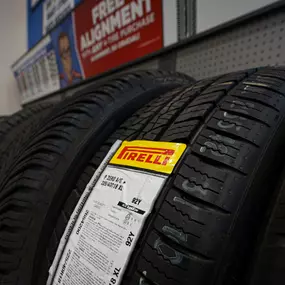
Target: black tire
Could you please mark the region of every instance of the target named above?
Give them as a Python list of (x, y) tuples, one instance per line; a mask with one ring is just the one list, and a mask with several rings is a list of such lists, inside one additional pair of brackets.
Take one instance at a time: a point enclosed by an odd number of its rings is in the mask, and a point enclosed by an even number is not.
[(8, 118), (8, 116), (0, 116), (0, 122), (2, 122)]
[(37, 129), (40, 125), (42, 120), (46, 117), (49, 112), (51, 108), (52, 104), (48, 103), (40, 103), (23, 109), (10, 116), (4, 117), (0, 122), (0, 177), (5, 174), (8, 167), (19, 154), (24, 144)]
[[(38, 245), (38, 241), (44, 238), (47, 243), (51, 236), (62, 206), (70, 192), (69, 188), (78, 179), (86, 164), (94, 153), (111, 133), (130, 115), (152, 99), (170, 90), (194, 81), (190, 78), (180, 74), (156, 71), (130, 73), (121, 78), (113, 80), (100, 86), (90, 86), (57, 106), (43, 123), (41, 130), (34, 134), (22, 155), (10, 168), (10, 173), (1, 181), (0, 202), (0, 283), (28, 285), (39, 283), (35, 280), (36, 268), (39, 264), (38, 256), (42, 250)], [(47, 270), (50, 264), (40, 264)], [(172, 96), (168, 95), (167, 99), (171, 101)], [(41, 261), (48, 261), (40, 258)]]
[[(147, 284), (162, 284), (166, 285), (187, 284), (199, 285), (204, 284), (273, 284), (269, 283), (258, 283), (262, 278), (252, 278), (252, 261), (256, 261), (255, 253), (260, 251), (258, 237), (264, 235), (264, 224), (277, 195), (281, 188), (278, 184), (284, 165), (285, 122), (284, 118), (285, 104), (285, 68), (263, 68), (262, 69), (223, 75), (208, 87), (208, 82), (198, 82), (188, 91), (180, 92), (175, 96), (188, 101), (184, 108), (174, 113), (166, 112), (167, 108), (171, 108), (171, 103), (158, 112), (151, 106), (142, 109), (125, 123), (117, 132), (113, 134), (99, 152), (92, 159), (86, 169), (84, 178), (76, 183), (81, 185), (90, 178), (88, 167), (97, 166), (113, 143), (118, 139), (132, 140), (139, 139), (183, 142), (189, 144), (190, 150), (183, 159), (156, 203), (148, 223), (143, 230), (124, 277), (122, 285), (137, 284), (142, 280)], [(178, 255), (183, 258), (180, 264), (173, 264), (171, 256)], [(177, 235), (163, 232), (164, 225), (170, 227)], [(270, 256), (271, 260), (277, 256), (282, 260), (284, 251), (275, 256), (273, 251)], [(284, 240), (284, 231), (279, 225), (280, 241)], [(271, 280), (282, 280), (270, 272)], [(284, 195), (281, 203), (284, 221)], [(202, 89), (197, 97), (196, 86)], [(155, 247), (159, 239), (161, 248)], [(267, 255), (266, 264), (271, 263)], [(178, 240), (179, 235), (187, 238)], [(66, 212), (68, 202), (62, 212)], [(149, 114), (144, 121), (144, 114)], [(265, 265), (261, 269), (266, 272)]]
[(272, 205), (267, 212), (265, 221), (264, 222), (264, 230), (261, 231), (257, 240), (260, 244), (256, 248), (254, 258), (253, 257), (250, 273), (248, 277), (250, 281), (250, 285), (276, 285), (283, 284), (285, 279), (285, 207), (285, 171), (283, 171), (276, 191), (277, 199), (272, 199)]
[[(179, 284), (244, 284), (247, 266), (254, 251), (256, 238), (260, 230), (271, 198), (275, 196), (273, 191), (281, 174), (284, 159), (285, 125), (284, 115), (285, 107), (285, 68), (263, 68), (258, 70), (252, 70), (225, 75), (215, 79), (201, 81), (188, 88), (176, 90), (176, 94), (166, 94), (152, 101), (126, 121), (106, 142), (93, 156), (82, 171), (83, 164), (69, 173), (70, 183), (61, 188), (60, 201), (49, 205), (50, 211), (54, 211), (54, 220), (45, 221), (35, 258), (34, 276), (35, 284), (45, 284), (47, 276), (47, 269), (53, 260), (58, 243), (70, 216), (81, 194), (92, 175), (116, 139), (139, 139), (181, 142), (187, 143), (190, 148), (161, 194), (136, 246), (123, 280), (122, 285), (139, 284), (143, 278), (146, 284), (174, 285)], [(164, 226), (170, 227), (180, 235), (186, 235), (187, 239), (178, 240), (170, 234), (163, 231)], [(183, 260), (180, 264), (172, 264), (171, 254), (179, 255)], [(18, 195), (23, 192), (27, 195), (27, 188), (32, 185), (22, 178), (21, 185), (25, 185)], [(31, 169), (24, 177), (36, 179), (38, 173)], [(47, 194), (42, 192), (42, 205), (48, 201)], [(35, 244), (35, 233), (26, 236)], [(8, 182), (6, 192), (14, 188), (14, 181), (9, 186)], [(154, 242), (159, 239), (162, 247), (158, 249)], [(18, 231), (17, 236), (23, 237), (23, 232)], [(38, 183), (38, 189), (45, 185)], [(36, 195), (33, 192), (29, 201)], [(81, 176), (77, 180), (79, 170)], [(37, 214), (41, 213), (37, 206)]]

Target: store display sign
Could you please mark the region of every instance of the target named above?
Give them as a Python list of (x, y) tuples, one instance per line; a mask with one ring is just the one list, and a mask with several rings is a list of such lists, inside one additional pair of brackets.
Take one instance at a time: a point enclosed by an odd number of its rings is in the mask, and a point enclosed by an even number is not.
[(78, 7), (73, 14), (74, 20), (75, 35), (77, 48), (84, 73), (87, 78), (95, 75), (153, 52), (162, 48), (163, 44), (162, 34), (162, 5), (161, 0), (105, 0), (99, 1), (85, 0), (83, 4)]
[(58, 27), (51, 32), (52, 41), (56, 55), (58, 65), (61, 89), (76, 83), (86, 78), (93, 76), (150, 53), (162, 48), (162, 13), (160, 0), (105, 0), (101, 1), (85, 0), (84, 5), (79, 6), (74, 13), (69, 15)]
[(74, 3), (78, 4), (79, 0), (46, 0), (44, 4), (44, 28), (46, 32), (65, 16), (64, 20), (56, 27), (35, 47), (12, 67), (19, 86), (24, 103), (47, 94), (80, 82), (85, 79), (99, 74), (159, 50), (163, 47), (162, 4), (162, 0), (86, 0), (67, 16), (65, 15), (74, 7)]
[(44, 35), (50, 30), (54, 27), (74, 8), (75, 4), (74, 0), (47, 0), (44, 2), (43, 9), (43, 35)]
[(60, 88), (59, 82), (58, 69), (56, 59), (55, 52), (52, 45), (51, 38), (48, 36), (41, 41), (39, 45), (35, 48), (23, 58), (16, 63), (12, 68), (15, 77), (22, 97), (22, 102), (25, 103), (55, 91)]

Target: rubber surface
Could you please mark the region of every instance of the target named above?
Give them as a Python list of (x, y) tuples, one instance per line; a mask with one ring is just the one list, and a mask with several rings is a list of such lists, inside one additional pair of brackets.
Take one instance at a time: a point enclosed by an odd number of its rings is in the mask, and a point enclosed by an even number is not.
[(0, 116), (0, 122), (2, 122), (8, 118), (8, 116)]
[(278, 185), (277, 196), (277, 201), (273, 200), (272, 207), (268, 212), (268, 216), (264, 223), (265, 227), (265, 230), (261, 232), (259, 238), (260, 244), (255, 253), (255, 257), (252, 261), (252, 272), (248, 279), (251, 279), (250, 285), (276, 285), (283, 284), (285, 279), (285, 203), (285, 170), (283, 172), (280, 179), (280, 185)]
[(37, 129), (40, 125), (42, 120), (47, 116), (50, 111), (52, 104), (48, 103), (39, 103), (29, 107), (25, 108), (19, 111), (12, 115), (3, 118), (0, 122), (0, 176), (5, 174), (8, 167), (19, 154), (23, 146), (30, 137)]
[(244, 279), (247, 274), (246, 270), (256, 245), (256, 239), (262, 226), (271, 198), (275, 196), (274, 190), (280, 175), (285, 155), (284, 147), (285, 135), (284, 113), (285, 109), (285, 68), (264, 68), (259, 70), (251, 70), (225, 75), (215, 79), (201, 81), (187, 88), (177, 90), (175, 95), (167, 94), (154, 100), (131, 117), (105, 143), (89, 162), (77, 183), (72, 186), (50, 238), (47, 250), (38, 251), (39, 255), (46, 257), (38, 267), (38, 284), (44, 284), (47, 276), (46, 269), (53, 259), (60, 238), (74, 207), (89, 180), (113, 143), (118, 139), (132, 140), (139, 139), (183, 142), (189, 144), (190, 152), (186, 154), (157, 201), (153, 212), (147, 222), (131, 259), (122, 284), (161, 284), (166, 285), (189, 284), (245, 284)]
[(10, 168), (10, 173), (1, 181), (0, 200), (0, 284), (45, 284), (46, 280), (39, 282), (33, 279), (41, 266), (45, 272), (42, 278), (46, 278), (49, 265), (44, 257), (48, 241), (52, 235), (57, 218), (74, 182), (78, 179), (88, 161), (105, 140), (126, 118), (153, 98), (174, 88), (193, 81), (188, 77), (180, 74), (156, 71), (148, 71), (128, 74), (99, 86), (90, 86), (56, 107), (43, 124), (42, 129), (33, 136), (22, 155)]

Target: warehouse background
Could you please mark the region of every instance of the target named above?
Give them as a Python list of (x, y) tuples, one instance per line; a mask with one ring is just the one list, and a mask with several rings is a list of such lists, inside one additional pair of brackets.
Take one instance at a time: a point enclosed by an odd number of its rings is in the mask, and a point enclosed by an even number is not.
[[(1, 63), (0, 72), (0, 82), (2, 87), (0, 101), (0, 114), (9, 114), (14, 112), (20, 108), (21, 104), (20, 96), (16, 81), (10, 67), (18, 58), (27, 52), (32, 45), (37, 41), (31, 38), (34, 33), (29, 32), (29, 26), (34, 25), (39, 18), (39, 14), (32, 18), (29, 10), (30, 0), (26, 3), (22, 0), (16, 0), (10, 1), (6, 0), (1, 2), (0, 17), (0, 31), (2, 38), (0, 55)], [(217, 0), (210, 1), (204, 0), (197, 0), (196, 5), (196, 12), (195, 23), (197, 33), (203, 32), (207, 30), (260, 8), (277, 1), (271, 0), (245, 0), (239, 1)], [(210, 45), (203, 44), (204, 53), (195, 54), (195, 48), (177, 54), (176, 66), (178, 70), (190, 73), (197, 78), (202, 78), (211, 75), (213, 70), (212, 61), (220, 60), (226, 55), (215, 50), (216, 43), (212, 41)], [(181, 17), (174, 21), (170, 14), (164, 18), (163, 24), (165, 27), (164, 34), (167, 30), (168, 44), (176, 43), (177, 37), (174, 31), (180, 28), (185, 26), (185, 18)], [(169, 0), (163, 0), (163, 7), (165, 15), (176, 8), (178, 13), (179, 7), (192, 7), (189, 0), (179, 0), (175, 1)], [(157, 61), (153, 61), (137, 67), (150, 67), (154, 68), (163, 67)], [(224, 48), (230, 48), (227, 44), (227, 38), (232, 40), (228, 31), (224, 41)], [(208, 49), (208, 55), (204, 61), (201, 57), (205, 55), (206, 49)], [(216, 53), (209, 60), (209, 53)], [(69, 91), (68, 94), (72, 94), (75, 89)], [(38, 6), (42, 5), (43, 1), (39, 1)], [(199, 57), (194, 62), (194, 55)], [(188, 11), (184, 11), (186, 16)], [(243, 53), (240, 49), (238, 53)], [(229, 71), (224, 68), (224, 72)], [(216, 73), (220, 71), (219, 67)], [(7, 34), (13, 35), (8, 37)]]

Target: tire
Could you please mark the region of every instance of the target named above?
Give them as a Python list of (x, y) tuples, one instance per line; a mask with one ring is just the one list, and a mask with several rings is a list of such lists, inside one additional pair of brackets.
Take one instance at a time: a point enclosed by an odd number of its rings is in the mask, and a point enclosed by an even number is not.
[[(20, 157), (14, 162), (6, 176), (1, 182), (0, 195), (0, 284), (45, 284), (46, 280), (38, 281), (36, 276), (40, 253), (44, 248), (37, 241), (48, 241), (53, 233), (54, 227), (63, 204), (70, 193), (73, 183), (77, 180), (94, 153), (111, 133), (129, 116), (152, 99), (170, 90), (189, 83), (194, 80), (181, 74), (156, 71), (145, 71), (130, 73), (99, 86), (92, 85), (57, 106), (43, 123), (41, 129), (33, 136)], [(40, 264), (45, 270), (45, 277), (50, 264), (41, 258)], [(169, 94), (168, 101), (173, 97)]]
[(8, 117), (3, 117), (0, 123), (0, 178), (8, 167), (19, 154), (23, 145), (30, 137), (36, 130), (39, 126), (42, 120), (46, 117), (50, 110), (52, 104), (48, 103), (42, 103), (29, 107), (25, 108)]
[[(285, 68), (261, 68), (225, 75), (218, 78), (211, 84), (206, 81), (198, 82), (189, 90), (179, 91), (175, 97), (186, 102), (183, 109), (173, 113), (167, 109), (171, 107), (171, 102), (159, 112), (151, 105), (141, 110), (124, 123), (122, 127), (109, 138), (106, 143), (90, 162), (77, 185), (81, 185), (91, 177), (87, 175), (91, 166), (98, 167), (98, 162), (102, 160), (111, 146), (117, 139), (126, 140), (141, 139), (180, 142), (187, 143), (190, 149), (163, 190), (145, 227), (129, 263), (122, 285), (133, 284), (162, 284), (166, 285), (187, 284), (197, 285), (208, 284), (273, 284), (254, 282), (251, 270), (255, 252), (260, 252), (258, 236), (263, 234), (266, 217), (276, 202), (276, 197), (281, 188), (278, 184), (278, 180), (283, 178), (285, 130), (284, 110), (285, 106)], [(173, 262), (173, 256), (179, 256), (182, 260), (178, 264)], [(49, 253), (53, 245), (56, 249), (55, 240), (50, 240)], [(63, 209), (63, 215), (69, 210), (67, 202)], [(284, 240), (283, 231), (279, 225), (278, 230)], [(173, 231), (165, 232), (164, 227), (170, 227)], [(266, 265), (272, 261), (267, 257)], [(284, 198), (281, 204), (284, 211)], [(270, 257), (275, 257), (272, 251)], [(61, 224), (59, 220), (56, 228)]]
[(272, 207), (268, 209), (264, 225), (264, 229), (260, 233), (258, 240), (260, 244), (256, 249), (252, 264), (252, 271), (248, 279), (250, 279), (250, 285), (276, 285), (283, 284), (285, 279), (285, 250), (284, 246), (285, 242), (285, 183), (284, 176), (285, 178), (285, 171), (282, 172), (281, 178), (276, 191), (277, 199), (273, 199)]
[(9, 117), (7, 116), (0, 116), (0, 123), (7, 119)]
[[(54, 220), (44, 220), (41, 238), (35, 238), (35, 233), (26, 236), (19, 232), (21, 238), (28, 237), (32, 243), (38, 242), (37, 254), (32, 256), (35, 260), (34, 273), (34, 284), (45, 284), (47, 277), (47, 271), (54, 257), (60, 239), (74, 208), (92, 175), (114, 142), (118, 139), (131, 140), (136, 139), (157, 140), (187, 143), (190, 149), (178, 166), (160, 195), (138, 241), (121, 284), (161, 284), (166, 285), (189, 284), (245, 284), (246, 271), (255, 250), (255, 243), (271, 201), (276, 195), (273, 191), (281, 174), (284, 156), (285, 128), (284, 112), (285, 106), (285, 68), (263, 68), (229, 74), (209, 80), (200, 81), (195, 84), (164, 95), (152, 101), (127, 120), (101, 147), (99, 151), (94, 150), (83, 172), (83, 164), (69, 173), (70, 183), (61, 188), (57, 203), (49, 204), (49, 208), (54, 214)], [(29, 185), (22, 177), (21, 184), (26, 186), (17, 194), (22, 197), (21, 192), (27, 194)], [(41, 206), (48, 201), (47, 195), (54, 195), (50, 190), (43, 194)], [(177, 232), (176, 238), (163, 230), (165, 226), (172, 228), (172, 233)], [(175, 254), (181, 258), (181, 262), (175, 265), (171, 257)], [(35, 171), (30, 170), (28, 179), (37, 177)], [(7, 184), (6, 191), (10, 191), (15, 186)], [(38, 189), (45, 187), (39, 183)], [(36, 214), (41, 213), (38, 206)], [(177, 239), (178, 235), (186, 238)], [(159, 241), (159, 249), (155, 241)]]

